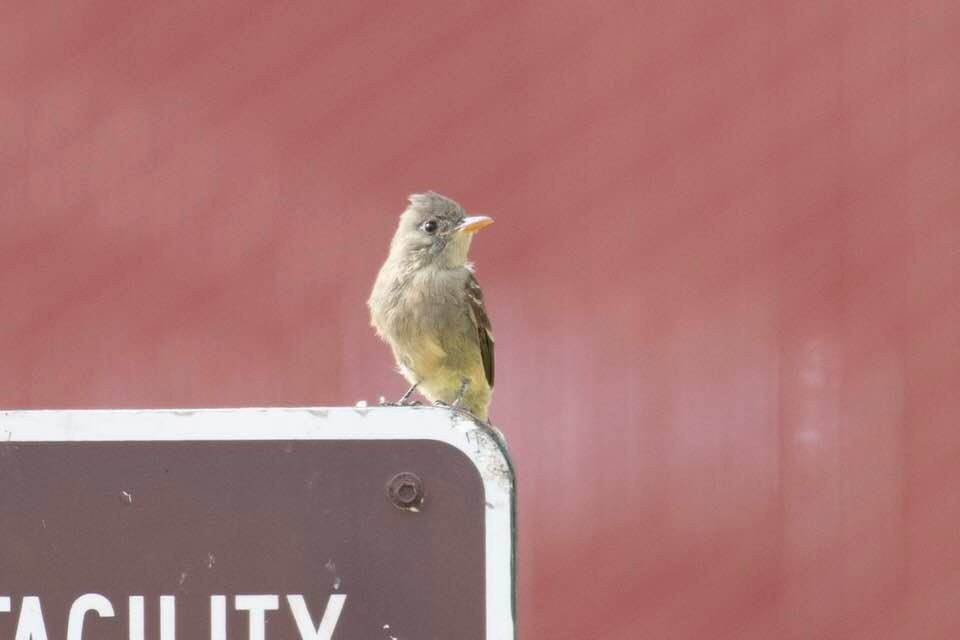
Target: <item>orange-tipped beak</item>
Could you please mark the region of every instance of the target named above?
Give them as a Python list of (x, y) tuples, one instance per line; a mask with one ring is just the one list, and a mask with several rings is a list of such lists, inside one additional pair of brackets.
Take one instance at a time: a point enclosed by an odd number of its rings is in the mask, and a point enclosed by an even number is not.
[(475, 216), (467, 216), (463, 221), (455, 230), (459, 232), (470, 233), (474, 233), (488, 226), (494, 222), (492, 218), (482, 215), (477, 215)]

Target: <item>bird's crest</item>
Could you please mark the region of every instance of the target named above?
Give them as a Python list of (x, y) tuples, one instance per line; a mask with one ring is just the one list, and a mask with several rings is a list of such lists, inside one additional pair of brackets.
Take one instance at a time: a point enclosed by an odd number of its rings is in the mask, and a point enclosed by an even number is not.
[(415, 193), (408, 196), (408, 202), (412, 208), (422, 211), (432, 211), (439, 215), (463, 215), (463, 209), (457, 202), (452, 199), (433, 191), (428, 191), (423, 193)]

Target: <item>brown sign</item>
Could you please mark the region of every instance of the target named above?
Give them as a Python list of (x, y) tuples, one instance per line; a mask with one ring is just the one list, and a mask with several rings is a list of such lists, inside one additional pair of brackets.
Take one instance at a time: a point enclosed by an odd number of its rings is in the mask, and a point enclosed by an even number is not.
[(496, 436), (456, 413), (438, 409), (379, 408), (366, 410), (220, 410), (189, 412), (11, 412), (0, 414), (0, 636), (16, 640), (469, 640), (512, 639), (512, 479)]

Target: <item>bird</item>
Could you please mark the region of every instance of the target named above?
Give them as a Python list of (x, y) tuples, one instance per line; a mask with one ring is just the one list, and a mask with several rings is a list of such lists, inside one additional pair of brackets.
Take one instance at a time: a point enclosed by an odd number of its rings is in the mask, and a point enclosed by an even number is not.
[(368, 302), (372, 327), (392, 350), (398, 370), (411, 385), (396, 404), (414, 404), (409, 399), (415, 389), (432, 403), (465, 410), (487, 423), (494, 380), (494, 338), (483, 294), (467, 254), (474, 234), (494, 222), (487, 215), (467, 215), (463, 207), (451, 198), (431, 191), (410, 195), (390, 244), (388, 255), (377, 276)]

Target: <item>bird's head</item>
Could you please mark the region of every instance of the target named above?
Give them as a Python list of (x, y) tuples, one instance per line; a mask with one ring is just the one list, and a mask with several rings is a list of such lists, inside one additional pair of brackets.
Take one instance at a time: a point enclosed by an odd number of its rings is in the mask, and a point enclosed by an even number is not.
[(453, 268), (465, 265), (470, 244), (473, 234), (493, 222), (492, 218), (481, 215), (467, 216), (463, 208), (454, 200), (433, 192), (409, 195), (409, 205), (402, 214), (391, 247), (391, 254), (400, 259), (416, 261), (420, 267), (433, 265), (445, 268)]

